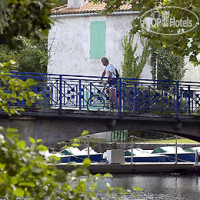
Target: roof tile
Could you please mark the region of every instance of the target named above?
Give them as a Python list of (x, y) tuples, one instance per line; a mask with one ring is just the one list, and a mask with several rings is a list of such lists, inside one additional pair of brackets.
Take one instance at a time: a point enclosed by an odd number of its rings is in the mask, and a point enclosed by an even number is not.
[[(102, 11), (105, 7), (106, 4), (104, 3), (93, 4), (92, 2), (89, 3), (79, 8), (67, 8), (67, 4), (56, 8), (52, 9), (52, 13), (53, 15), (62, 14), (71, 14), (88, 13), (94, 13), (100, 11)], [(131, 9), (131, 5), (125, 4), (120, 7), (119, 11), (130, 11)]]

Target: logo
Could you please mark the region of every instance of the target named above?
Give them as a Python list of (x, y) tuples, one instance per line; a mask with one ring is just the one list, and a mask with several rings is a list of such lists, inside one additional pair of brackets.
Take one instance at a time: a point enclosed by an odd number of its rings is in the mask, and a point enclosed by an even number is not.
[(168, 6), (164, 7), (161, 7), (156, 9), (152, 9), (144, 13), (140, 18), (140, 22), (142, 29), (155, 34), (168, 35), (178, 35), (186, 33), (193, 30), (194, 29), (199, 25), (199, 19), (197, 15), (193, 12), (184, 8), (172, 6)]

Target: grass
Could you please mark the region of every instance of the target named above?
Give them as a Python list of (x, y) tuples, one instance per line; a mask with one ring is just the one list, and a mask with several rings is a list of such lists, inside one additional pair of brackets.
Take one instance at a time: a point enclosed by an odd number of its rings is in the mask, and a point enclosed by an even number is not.
[(86, 138), (81, 138), (81, 143), (86, 143), (88, 141), (92, 143), (106, 143), (106, 140), (102, 138), (92, 138), (92, 137), (88, 139)]
[[(145, 143), (156, 143), (158, 144), (163, 143), (167, 143), (165, 144), (170, 143), (171, 143), (175, 144), (176, 142), (176, 140), (175, 139), (163, 140), (165, 139), (161, 140), (146, 140), (142, 142)], [(177, 143), (182, 144), (187, 143), (191, 143), (198, 144), (199, 142), (185, 138), (179, 138), (177, 141)]]
[[(157, 139), (143, 139), (141, 140), (137, 140), (133, 142), (138, 143), (149, 143), (164, 144), (162, 143), (167, 144), (175, 144), (176, 142), (176, 140), (174, 139), (159, 139), (161, 140)], [(190, 144), (200, 144), (199, 142), (185, 138), (178, 138), (177, 142), (180, 144), (185, 144), (183, 143)], [(89, 138), (89, 142), (94, 143), (107, 143), (105, 139), (95, 138)], [(87, 142), (87, 138), (81, 138), (81, 143)], [(129, 142), (131, 141), (127, 142), (127, 143), (131, 143)], [(118, 140), (117, 142), (119, 142)], [(123, 141), (122, 143), (124, 143)]]

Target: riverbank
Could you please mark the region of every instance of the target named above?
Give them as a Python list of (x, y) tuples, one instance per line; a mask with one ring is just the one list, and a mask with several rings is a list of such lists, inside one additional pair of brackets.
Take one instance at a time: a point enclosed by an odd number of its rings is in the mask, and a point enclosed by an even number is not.
[[(170, 163), (168, 162), (164, 163), (137, 163), (129, 164), (131, 163), (117, 164), (97, 163), (91, 163), (89, 169), (92, 174), (102, 173), (101, 174), (105, 173), (118, 174), (122, 173), (125, 174), (129, 174), (150, 173), (199, 173), (200, 171), (200, 164), (196, 164), (191, 162), (177, 163)], [(57, 165), (57, 168), (67, 171), (72, 171), (75, 167), (76, 166), (68, 165), (65, 163), (61, 163)], [(82, 166), (82, 163), (76, 163), (77, 166)]]

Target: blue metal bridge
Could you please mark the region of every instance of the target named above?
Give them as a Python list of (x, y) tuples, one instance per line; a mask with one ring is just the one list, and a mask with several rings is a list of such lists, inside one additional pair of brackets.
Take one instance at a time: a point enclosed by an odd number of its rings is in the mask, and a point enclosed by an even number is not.
[[(30, 136), (36, 139), (42, 139), (48, 147), (60, 141), (68, 140), (81, 135), (82, 131), (88, 130), (90, 134), (109, 131), (134, 130), (148, 131), (148, 130), (165, 132), (181, 136), (200, 141), (200, 82), (191, 82), (156, 80), (119, 78), (116, 85), (111, 87), (99, 82), (102, 77), (48, 74), (28, 73), (12, 73), (16, 76), (23, 80), (30, 78), (34, 79), (38, 85), (32, 86), (32, 90), (43, 97), (43, 100), (37, 101), (30, 107), (26, 108), (26, 102), (22, 101), (18, 101), (18, 106), (25, 107), (25, 111), (20, 115), (8, 116), (1, 111), (0, 118), (1, 124), (5, 127), (10, 127), (17, 128), (21, 134), (23, 139), (29, 141)], [(109, 79), (104, 78), (103, 82)]]
[[(59, 75), (55, 74), (24, 73), (15, 75), (22, 79), (33, 78), (38, 84), (32, 89), (43, 97), (43, 100), (35, 103), (33, 107), (52, 109), (57, 109), (60, 113), (64, 110), (68, 109), (77, 110), (99, 111), (118, 112), (120, 117), (124, 113), (140, 113), (173, 114), (177, 120), (182, 115), (187, 115), (189, 116), (193, 114), (197, 115), (200, 111), (199, 107), (200, 103), (200, 82), (167, 81), (163, 80), (135, 79), (125, 78), (118, 78), (117, 85), (111, 88), (107, 85), (104, 91), (105, 84), (99, 82), (101, 77), (87, 76)], [(103, 81), (109, 79), (104, 77)]]

